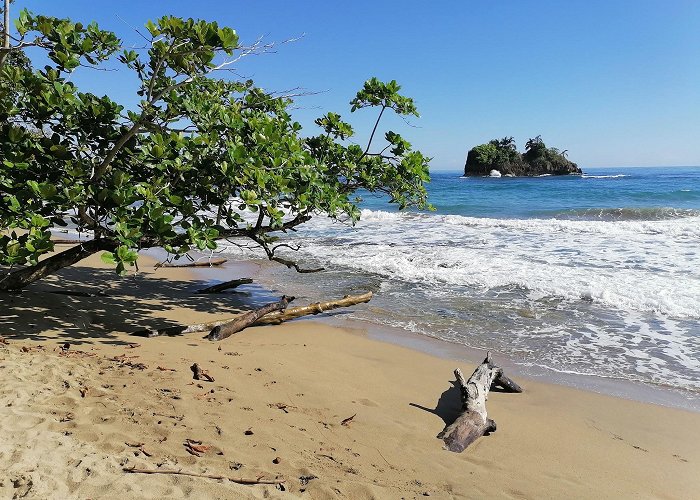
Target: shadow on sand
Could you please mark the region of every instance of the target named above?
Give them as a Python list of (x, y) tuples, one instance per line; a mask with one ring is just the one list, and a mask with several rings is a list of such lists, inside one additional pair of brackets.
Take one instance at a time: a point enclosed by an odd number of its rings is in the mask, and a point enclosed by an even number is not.
[[(171, 319), (173, 310), (183, 308), (196, 313), (211, 313), (226, 317), (280, 298), (276, 293), (254, 284), (241, 286), (234, 292), (218, 294), (196, 294), (196, 290), (211, 285), (211, 281), (173, 279), (173, 274), (165, 270), (120, 278), (112, 270), (78, 267), (64, 269), (53, 276), (32, 285), (20, 293), (0, 294), (0, 335), (8, 339), (68, 342), (73, 344), (94, 343), (127, 344), (117, 333), (137, 331), (146, 328), (159, 328), (178, 325)], [(105, 293), (97, 296), (81, 296), (53, 293), (68, 291), (92, 294)], [(197, 317), (187, 323), (201, 322), (202, 314), (192, 314)], [(217, 278), (228, 279), (223, 271)]]

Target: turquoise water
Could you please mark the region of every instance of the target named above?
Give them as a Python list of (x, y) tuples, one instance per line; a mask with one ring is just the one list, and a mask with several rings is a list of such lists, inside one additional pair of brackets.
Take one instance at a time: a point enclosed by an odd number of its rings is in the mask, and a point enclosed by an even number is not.
[(311, 298), (334, 296), (371, 290), (377, 294), (368, 307), (351, 311), (349, 318), (389, 326), (475, 348), (493, 350), (527, 370), (634, 381), (648, 386), (680, 388), (689, 399), (700, 400), (700, 168), (586, 168), (583, 176), (527, 178), (461, 178), (459, 173), (435, 173), (429, 188), (431, 202), (437, 207), (437, 212), (398, 212), (379, 198), (367, 197), (360, 222), (355, 228), (319, 218), (289, 237), (301, 250), (286, 255), (310, 267), (325, 266), (324, 273), (290, 275), (285, 268), (274, 267), (269, 279), (281, 291)]
[[(656, 167), (652, 168), (587, 168), (583, 176), (554, 176), (534, 178), (496, 178), (462, 177), (460, 172), (437, 172), (432, 175), (432, 182), (428, 185), (431, 203), (437, 207), (437, 213), (480, 217), (503, 218), (545, 218), (550, 217), (569, 218), (612, 219), (636, 218), (641, 219), (661, 219), (675, 214), (700, 213), (700, 167)], [(368, 197), (364, 206), (371, 209), (388, 210), (384, 199)]]

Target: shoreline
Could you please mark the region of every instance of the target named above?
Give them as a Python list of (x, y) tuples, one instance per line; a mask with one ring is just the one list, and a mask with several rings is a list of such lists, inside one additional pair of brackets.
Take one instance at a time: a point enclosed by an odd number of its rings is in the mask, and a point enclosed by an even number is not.
[[(607, 396), (700, 413), (700, 395), (672, 387), (654, 386), (638, 381), (621, 378), (617, 379), (580, 373), (570, 373), (560, 372), (541, 366), (525, 366), (514, 361), (508, 355), (493, 349), (492, 354), (498, 357), (500, 366), (510, 373), (527, 380), (556, 385)], [(370, 338), (419, 351), (439, 358), (478, 364), (485, 354), (486, 350), (455, 343), (442, 339), (406, 330), (359, 320), (320, 317), (315, 320), (343, 328), (368, 328)]]
[[(660, 385), (651, 384), (641, 381), (580, 373), (560, 372), (544, 366), (520, 363), (507, 354), (495, 349), (490, 349), (498, 358), (501, 365), (512, 373), (528, 379), (630, 400), (686, 410), (700, 413), (700, 394), (689, 390)], [(318, 321), (342, 328), (367, 330), (371, 338), (420, 351), (440, 358), (466, 362), (474, 364), (479, 363), (484, 356), (487, 349), (481, 349), (397, 327), (364, 320), (344, 317), (352, 313), (352, 309), (338, 311), (331, 315), (323, 315), (313, 318)], [(276, 283), (269, 270), (294, 277), (293, 271), (282, 270), (280, 266), (261, 259), (247, 260), (238, 260), (234, 254), (221, 253), (217, 256), (229, 258), (228, 262), (217, 268), (191, 268), (192, 275), (200, 279), (224, 281), (244, 276), (252, 276), (268, 293), (260, 292), (261, 297), (273, 297), (275, 293), (272, 289)], [(324, 297), (308, 297), (311, 301), (324, 299)], [(160, 254), (156, 251), (150, 251), (147, 255), (154, 256)]]
[[(51, 498), (235, 497), (240, 498), (417, 498), (427, 494), (436, 498), (528, 497), (689, 497), (700, 490), (700, 478), (694, 473), (700, 460), (700, 414), (602, 395), (538, 381), (522, 380), (524, 394), (490, 393), (488, 414), (498, 422), (498, 432), (478, 440), (462, 454), (446, 452), (436, 435), (459, 410), (459, 397), (451, 382), (455, 362), (373, 338), (373, 331), (342, 329), (320, 321), (299, 320), (280, 325), (249, 328), (222, 342), (208, 342), (199, 334), (141, 339), (127, 334), (145, 326), (194, 323), (234, 313), (241, 301), (238, 293), (207, 297), (192, 293), (206, 282), (190, 269), (152, 268), (153, 261), (142, 260), (140, 275), (118, 279), (100, 261), (98, 256), (16, 296), (2, 298), (9, 313), (2, 321), (0, 332), (10, 343), (0, 346), (0, 424), (7, 434), (0, 446), (0, 464), (9, 479), (0, 483), (0, 495), (26, 492), (28, 496)], [(249, 478), (286, 478), (284, 492), (268, 485), (245, 486), (193, 477), (127, 474), (121, 470), (132, 466)], [(45, 293), (57, 287), (87, 290), (106, 289), (106, 297), (78, 297)], [(195, 361), (215, 378), (215, 382), (193, 381), (190, 367)], [(205, 451), (197, 456), (186, 451), (187, 440), (201, 441)], [(465, 373), (474, 369), (474, 363), (458, 362)]]

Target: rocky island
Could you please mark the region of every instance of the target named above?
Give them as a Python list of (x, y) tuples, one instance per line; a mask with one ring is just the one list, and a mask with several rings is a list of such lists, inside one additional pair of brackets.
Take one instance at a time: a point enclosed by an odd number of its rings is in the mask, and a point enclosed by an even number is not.
[(478, 145), (469, 150), (464, 170), (464, 176), (532, 176), (582, 174), (581, 170), (577, 165), (566, 158), (566, 150), (561, 151), (556, 148), (547, 148), (540, 136), (527, 140), (525, 153), (518, 152), (513, 137), (492, 140), (485, 144)]

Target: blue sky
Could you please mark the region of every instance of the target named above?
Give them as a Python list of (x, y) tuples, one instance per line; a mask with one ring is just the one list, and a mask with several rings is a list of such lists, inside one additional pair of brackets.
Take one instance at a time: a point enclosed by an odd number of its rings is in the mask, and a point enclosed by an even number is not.
[[(312, 135), (314, 118), (328, 111), (339, 112), (356, 127), (359, 143), (366, 137), (372, 118), (368, 112), (350, 114), (347, 104), (364, 80), (372, 76), (399, 81), (405, 94), (415, 99), (422, 117), (406, 123), (392, 118), (384, 125), (406, 136), (419, 149), (433, 158), (432, 170), (461, 170), (468, 148), (496, 137), (514, 136), (521, 149), (529, 136), (541, 135), (547, 144), (569, 150), (569, 157), (583, 167), (612, 166), (700, 165), (700, 2), (693, 0), (567, 0), (473, 0), (445, 2), (407, 1), (300, 2), (253, 0), (204, 1), (76, 1), (17, 0), (13, 7), (86, 21), (95, 20), (104, 28), (115, 30), (127, 45), (144, 43), (130, 26), (141, 27), (148, 20), (166, 14), (215, 20), (237, 30), (243, 41), (251, 42), (261, 35), (272, 42), (304, 34), (303, 39), (280, 47), (277, 53), (243, 60), (236, 69), (270, 91), (298, 87), (321, 93), (299, 99), (293, 114)], [(104, 73), (80, 69), (74, 80), (97, 94), (109, 94), (128, 106), (136, 102), (134, 83), (126, 71)]]

